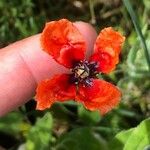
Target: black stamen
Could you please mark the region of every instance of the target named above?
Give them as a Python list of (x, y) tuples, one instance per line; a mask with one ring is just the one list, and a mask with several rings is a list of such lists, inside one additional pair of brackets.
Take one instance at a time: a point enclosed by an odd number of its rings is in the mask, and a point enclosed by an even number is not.
[(93, 78), (97, 78), (97, 73), (98, 75), (97, 69), (99, 66), (100, 65), (96, 62), (95, 61), (89, 62), (85, 60), (78, 62), (77, 64), (77, 61), (74, 65), (73, 69), (71, 70), (72, 72), (71, 76), (70, 80), (71, 78), (71, 83), (73, 83), (77, 85), (80, 83), (84, 85), (82, 86), (92, 86), (93, 82)]

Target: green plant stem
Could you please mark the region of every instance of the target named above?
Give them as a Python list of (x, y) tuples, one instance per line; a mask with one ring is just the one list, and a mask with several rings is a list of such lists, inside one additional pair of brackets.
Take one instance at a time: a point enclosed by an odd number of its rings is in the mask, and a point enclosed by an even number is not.
[(121, 130), (116, 128), (111, 128), (99, 126), (100, 127), (93, 127), (92, 129), (96, 130), (94, 131), (106, 132), (110, 133), (115, 132), (117, 132)]
[(149, 70), (150, 72), (150, 56), (146, 43), (140, 27), (137, 17), (132, 7), (130, 0), (123, 0), (123, 2), (125, 6), (128, 11), (128, 13), (129, 13), (135, 28), (137, 33), (139, 37), (144, 50), (146, 59), (148, 64)]
[(96, 18), (95, 20), (96, 17), (95, 16), (94, 7), (93, 0), (89, 0), (89, 4), (91, 17), (91, 23), (94, 24), (96, 23)]

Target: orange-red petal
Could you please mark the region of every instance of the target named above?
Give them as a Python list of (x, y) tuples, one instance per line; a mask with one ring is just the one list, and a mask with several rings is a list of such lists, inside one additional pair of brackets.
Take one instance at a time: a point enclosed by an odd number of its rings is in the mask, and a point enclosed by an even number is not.
[(113, 30), (113, 28), (109, 27), (104, 29), (103, 29), (98, 36), (95, 43), (94, 48), (94, 53), (92, 57), (91, 55), (91, 60), (96, 61), (98, 61), (100, 65), (99, 66), (98, 70), (101, 72), (106, 73), (108, 73), (115, 69), (116, 64), (119, 62), (119, 56), (121, 49), (121, 47), (125, 39), (124, 35), (123, 37), (119, 32)]
[(43, 110), (47, 108), (51, 107), (52, 104), (57, 101), (66, 101), (71, 99), (75, 99), (76, 91), (76, 87), (74, 85), (70, 84), (69, 77), (70, 79), (69, 75), (65, 74), (61, 74), (63, 75), (58, 75), (54, 76), (52, 79), (45, 80), (40, 83), (37, 88), (36, 93), (36, 98), (35, 98), (37, 102), (37, 107), (35, 107), (39, 110)]
[(99, 67), (96, 69), (100, 72), (105, 73), (109, 73), (115, 69), (116, 65), (119, 61), (119, 56), (113, 57), (106, 52), (98, 52), (94, 54), (93, 54), (90, 59), (90, 61), (94, 61), (99, 62)]
[(72, 67), (74, 62), (78, 61), (83, 60), (85, 55), (86, 45), (85, 41), (79, 30), (73, 25), (74, 24), (66, 19), (62, 19), (58, 21), (54, 21), (47, 23), (42, 33), (41, 38), (41, 43), (43, 50), (47, 52), (49, 54), (59, 63), (63, 65), (68, 68), (70, 68)]
[(108, 112), (113, 108), (119, 103), (121, 97), (121, 93), (118, 88), (113, 85), (110, 83), (103, 80), (96, 79), (93, 81), (93, 85), (89, 87), (85, 87), (81, 86), (79, 88), (78, 94), (76, 99), (84, 104), (87, 109), (92, 110), (99, 110), (101, 114), (104, 114)]

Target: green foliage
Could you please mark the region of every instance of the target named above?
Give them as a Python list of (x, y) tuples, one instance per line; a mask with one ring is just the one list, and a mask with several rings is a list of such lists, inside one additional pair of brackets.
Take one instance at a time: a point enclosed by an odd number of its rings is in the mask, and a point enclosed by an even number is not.
[(130, 129), (126, 131), (122, 131), (116, 135), (112, 142), (111, 142), (110, 146), (112, 149), (119, 150), (121, 149), (126, 150), (144, 150), (144, 148), (146, 148), (149, 144), (150, 146), (150, 131), (149, 133), (150, 127), (150, 119), (147, 119), (143, 121), (135, 128)]
[(149, 67), (149, 72), (150, 70), (150, 56), (146, 43), (140, 27), (137, 17), (135, 13), (129, 0), (123, 0), (124, 3), (129, 13), (134, 24), (136, 30), (139, 37), (145, 53), (145, 57)]
[(56, 146), (56, 150), (101, 150), (99, 149), (107, 150), (107, 146), (106, 143), (100, 136), (93, 132), (91, 128), (78, 128), (73, 130), (69, 133), (63, 136), (59, 139), (57, 144)]
[(110, 147), (113, 149), (118, 150), (123, 149), (125, 144), (126, 144), (127, 141), (129, 136), (130, 136), (134, 129), (130, 129), (126, 131), (122, 131), (116, 135), (112, 142), (110, 143)]
[(93, 125), (99, 122), (101, 118), (100, 115), (101, 114), (97, 111), (92, 112), (86, 109), (81, 105), (78, 107), (78, 113), (79, 117), (83, 122), (85, 124), (89, 125)]
[(52, 117), (50, 113), (46, 113), (43, 118), (38, 119), (35, 125), (35, 126), (32, 127), (29, 131), (27, 135), (26, 149), (29, 150), (44, 150), (48, 149), (50, 145), (49, 144), (52, 138), (51, 131), (53, 123)]
[(12, 112), (14, 113), (11, 113), (6, 116), (2, 118), (0, 118), (0, 131), (3, 132), (13, 135), (17, 135), (21, 132), (26, 132), (26, 129), (27, 131), (29, 127), (30, 129), (30, 125), (23, 120), (23, 116), (22, 114), (17, 112)]
[(27, 1), (21, 0), (17, 0), (13, 1), (7, 0), (1, 0), (0, 3), (0, 12), (1, 16), (0, 21), (0, 34), (1, 44), (2, 46), (8, 43), (27, 36), (32, 35), (38, 32), (40, 28), (43, 19), (39, 16), (39, 18), (38, 18), (35, 16), (34, 7), (32, 0), (25, 0)]

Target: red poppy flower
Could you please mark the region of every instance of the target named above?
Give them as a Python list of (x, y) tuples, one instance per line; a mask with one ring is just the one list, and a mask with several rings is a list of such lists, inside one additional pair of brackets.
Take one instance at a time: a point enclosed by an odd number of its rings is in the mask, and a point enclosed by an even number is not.
[(115, 69), (115, 67), (119, 60), (119, 56), (122, 44), (125, 39), (121, 34), (115, 31), (110, 27), (103, 29), (98, 36), (95, 43), (94, 48), (94, 54), (88, 59), (90, 60), (85, 60), (86, 44), (84, 39), (82, 35), (79, 31), (73, 24), (73, 23), (65, 19), (62, 19), (58, 21), (53, 21), (46, 24), (41, 36), (41, 43), (43, 50), (53, 57), (58, 63), (64, 66), (70, 70), (70, 74), (63, 74), (54, 76), (52, 79), (48, 79), (43, 81), (38, 85), (36, 93), (37, 109), (42, 110), (50, 107), (54, 102), (59, 101), (76, 100), (74, 101), (82, 102), (85, 107), (90, 110), (99, 110), (102, 115), (109, 111), (118, 104), (121, 96), (121, 93), (118, 88), (111, 84), (103, 80), (98, 79), (97, 76), (98, 73), (108, 73)]

